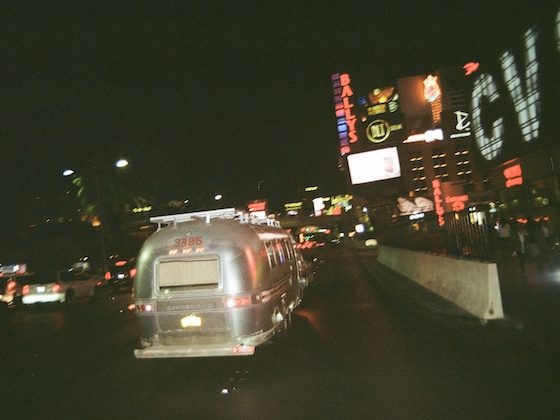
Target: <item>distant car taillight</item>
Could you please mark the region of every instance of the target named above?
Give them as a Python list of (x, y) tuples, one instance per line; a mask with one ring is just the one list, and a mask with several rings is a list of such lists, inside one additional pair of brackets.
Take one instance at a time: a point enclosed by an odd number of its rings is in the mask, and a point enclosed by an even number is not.
[(24, 285), (22, 289), (22, 293), (25, 295), (29, 294), (30, 290), (30, 286), (28, 285)]
[(15, 293), (17, 284), (16, 283), (16, 282), (12, 280), (7, 283), (6, 292), (6, 293), (10, 295)]
[(61, 288), (61, 285), (57, 283), (56, 283), (52, 286), (52, 290), (55, 294), (56, 293), (60, 292)]
[(133, 278), (136, 276), (136, 272), (137, 272), (136, 268), (132, 268), (130, 271), (130, 277)]
[(108, 271), (107, 271), (104, 276), (105, 280), (108, 281), (111, 279), (111, 273)]

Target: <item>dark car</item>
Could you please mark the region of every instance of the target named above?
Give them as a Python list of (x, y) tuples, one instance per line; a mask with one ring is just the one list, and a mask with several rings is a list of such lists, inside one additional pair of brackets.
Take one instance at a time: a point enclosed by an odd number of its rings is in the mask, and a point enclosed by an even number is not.
[(133, 280), (136, 274), (136, 258), (117, 258), (119, 257), (110, 259), (109, 271), (105, 274), (106, 285), (116, 290), (123, 289), (132, 289)]

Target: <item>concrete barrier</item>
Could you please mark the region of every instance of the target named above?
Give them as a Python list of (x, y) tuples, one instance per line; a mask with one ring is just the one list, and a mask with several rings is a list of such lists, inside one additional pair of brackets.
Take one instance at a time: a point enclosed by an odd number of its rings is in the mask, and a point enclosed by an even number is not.
[(446, 299), (453, 302), (468, 312), (482, 319), (499, 319), (504, 317), (497, 267), (495, 263), (488, 263), (435, 255), (385, 246), (379, 246), (378, 262), (407, 277)]

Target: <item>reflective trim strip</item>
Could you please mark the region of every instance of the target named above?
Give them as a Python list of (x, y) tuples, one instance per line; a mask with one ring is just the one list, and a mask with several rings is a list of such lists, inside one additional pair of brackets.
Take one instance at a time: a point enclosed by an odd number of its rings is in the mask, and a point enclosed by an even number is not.
[(290, 283), (290, 278), (289, 276), (277, 284), (272, 288), (261, 292), (260, 295), (257, 295), (257, 301), (260, 298), (261, 303), (266, 303), (273, 299), (273, 298), (281, 296), (285, 294), (289, 287)]

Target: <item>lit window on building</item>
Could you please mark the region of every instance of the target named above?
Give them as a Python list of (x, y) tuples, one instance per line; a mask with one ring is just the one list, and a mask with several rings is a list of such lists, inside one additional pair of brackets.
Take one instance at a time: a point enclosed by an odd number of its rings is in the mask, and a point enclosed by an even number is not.
[(432, 161), (434, 172), (435, 178), (447, 178), (448, 176), (447, 166), (446, 155), (443, 151), (443, 149), (435, 149), (432, 155)]
[(469, 155), (469, 151), (466, 149), (459, 149), (453, 154), (456, 156), (457, 176), (460, 181), (468, 182), (472, 180), (472, 176), (471, 161)]
[(410, 160), (411, 164), (411, 168), (413, 176), (412, 182), (413, 190), (417, 192), (427, 191), (426, 178), (424, 165), (422, 156), (412, 156)]

